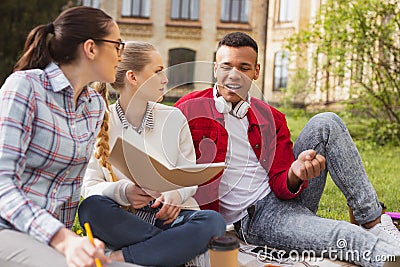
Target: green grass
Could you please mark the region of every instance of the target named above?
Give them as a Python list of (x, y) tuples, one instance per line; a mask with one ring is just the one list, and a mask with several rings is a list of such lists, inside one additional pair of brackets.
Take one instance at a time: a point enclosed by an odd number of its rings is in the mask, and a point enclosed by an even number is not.
[[(400, 147), (384, 146), (378, 146), (362, 140), (363, 136), (360, 133), (367, 131), (358, 118), (352, 117), (345, 114), (342, 118), (348, 127), (350, 132), (354, 139), (364, 164), (368, 176), (377, 193), (379, 200), (387, 205), (387, 211), (400, 211)], [(349, 220), (348, 210), (345, 198), (341, 192), (329, 177), (328, 177), (326, 186), (320, 204), (318, 212), (318, 216), (334, 219), (345, 220)], [(285, 113), (292, 136), (292, 141), (296, 140), (297, 137), (304, 126), (313, 114), (309, 114), (301, 110), (291, 109), (279, 109)]]

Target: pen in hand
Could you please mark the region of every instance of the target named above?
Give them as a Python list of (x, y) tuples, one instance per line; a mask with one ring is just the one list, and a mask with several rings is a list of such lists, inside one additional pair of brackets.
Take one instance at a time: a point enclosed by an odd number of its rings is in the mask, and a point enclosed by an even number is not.
[[(95, 245), (94, 242), (94, 240), (92, 232), (90, 226), (88, 222), (85, 222), (84, 225), (85, 230), (90, 242), (93, 244), (91, 245)], [(101, 261), (97, 258), (95, 258), (95, 261), (96, 267), (102, 267)]]

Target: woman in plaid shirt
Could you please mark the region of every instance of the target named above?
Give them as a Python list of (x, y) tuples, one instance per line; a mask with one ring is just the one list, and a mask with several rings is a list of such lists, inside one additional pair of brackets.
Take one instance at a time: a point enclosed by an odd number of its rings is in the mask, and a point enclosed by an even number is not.
[(81, 6), (69, 9), (60, 14), (52, 24), (36, 26), (28, 36), (22, 56), (16, 64), (14, 71), (5, 82), (0, 91), (0, 266), (93, 266), (95, 256), (103, 261), (108, 261), (103, 252), (103, 243), (96, 239), (93, 247), (88, 239), (79, 237), (70, 230), (74, 220), (79, 201), (82, 178), (91, 155), (94, 142), (99, 131), (106, 106), (100, 95), (86, 84), (95, 81), (114, 82), (117, 64), (121, 59), (121, 54), (124, 47), (118, 27), (111, 17), (98, 9)]

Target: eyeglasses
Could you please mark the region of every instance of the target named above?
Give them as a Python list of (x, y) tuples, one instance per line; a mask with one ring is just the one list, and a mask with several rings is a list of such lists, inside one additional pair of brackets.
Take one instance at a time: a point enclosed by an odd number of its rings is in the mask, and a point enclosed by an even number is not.
[(116, 44), (119, 46), (117, 47), (116, 48), (118, 56), (121, 56), (123, 52), (125, 45), (125, 43), (121, 40), (116, 41), (104, 39), (96, 39), (92, 38), (93, 41), (106, 42)]

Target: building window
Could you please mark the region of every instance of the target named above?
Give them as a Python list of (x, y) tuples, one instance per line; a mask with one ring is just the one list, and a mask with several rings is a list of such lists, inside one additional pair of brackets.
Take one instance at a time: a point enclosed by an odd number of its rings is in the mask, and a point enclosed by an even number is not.
[(274, 67), (274, 85), (273, 90), (275, 91), (279, 91), (282, 89), (287, 89), (288, 71), (289, 57), (289, 53), (285, 51), (280, 51), (275, 54)]
[[(194, 82), (194, 64), (196, 53), (194, 50), (182, 48), (169, 49), (169, 71), (168, 73), (169, 87), (172, 88), (180, 87), (193, 88)], [(192, 64), (187, 63), (192, 61)], [(181, 64), (186, 63), (188, 64)]]
[(101, 4), (101, 0), (83, 0), (82, 3), (83, 6), (89, 6), (95, 8), (100, 8)]
[(293, 0), (280, 0), (279, 13), (279, 22), (289, 22), (293, 21), (294, 4)]
[(222, 1), (221, 12), (221, 21), (224, 22), (243, 23), (247, 23), (248, 21), (250, 0), (220, 0)]
[(150, 0), (122, 0), (122, 4), (121, 15), (123, 17), (130, 17), (145, 18), (149, 18), (150, 16)]
[(199, 0), (171, 0), (171, 14), (170, 12), (171, 19), (188, 20), (198, 20), (199, 18)]

